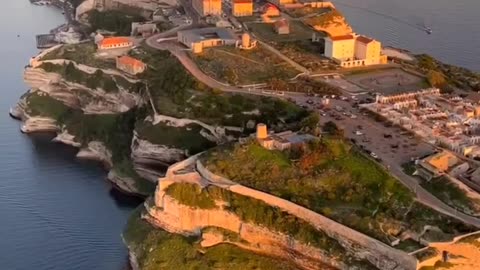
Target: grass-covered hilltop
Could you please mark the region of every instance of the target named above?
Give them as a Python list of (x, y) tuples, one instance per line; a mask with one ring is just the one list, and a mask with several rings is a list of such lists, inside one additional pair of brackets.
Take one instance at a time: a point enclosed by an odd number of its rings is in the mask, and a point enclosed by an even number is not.
[[(461, 233), (469, 232), (472, 228), (451, 218), (442, 215), (415, 201), (413, 194), (372, 160), (340, 137), (324, 137), (320, 141), (310, 143), (307, 148), (291, 151), (269, 150), (254, 142), (226, 147), (219, 147), (208, 152), (203, 158), (206, 166), (210, 171), (240, 184), (272, 194), (308, 208), (388, 244), (404, 238), (396, 247), (412, 252), (420, 245), (405, 235), (415, 235), (433, 241), (447, 239)], [(436, 226), (439, 230), (430, 233), (423, 230), (427, 226)]]

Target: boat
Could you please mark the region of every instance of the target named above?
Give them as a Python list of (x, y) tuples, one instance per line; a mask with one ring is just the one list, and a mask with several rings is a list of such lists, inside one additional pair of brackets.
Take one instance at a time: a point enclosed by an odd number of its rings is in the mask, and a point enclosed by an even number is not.
[(432, 29), (429, 27), (425, 27), (424, 29), (427, 34), (432, 34)]

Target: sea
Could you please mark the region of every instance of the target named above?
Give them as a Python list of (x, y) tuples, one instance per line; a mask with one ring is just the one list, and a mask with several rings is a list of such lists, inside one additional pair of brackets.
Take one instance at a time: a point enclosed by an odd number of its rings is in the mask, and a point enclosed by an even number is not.
[[(23, 70), (29, 59), (38, 53), (35, 44), (35, 35), (46, 32), (65, 22), (62, 13), (55, 7), (34, 6), (27, 0), (3, 0), (0, 12), (0, 92), (0, 270), (124, 270), (127, 260), (127, 253), (120, 236), (129, 215), (140, 202), (116, 192), (105, 179), (107, 173), (97, 163), (80, 161), (75, 158), (76, 149), (50, 142), (51, 135), (26, 135), (19, 132), (20, 123), (8, 117), (8, 111), (27, 89), (22, 77)], [(346, 16), (355, 31), (381, 40), (384, 44), (407, 49), (415, 53), (428, 53), (448, 63), (480, 71), (480, 20), (477, 14), (480, 10), (480, 0), (447, 1), (443, 0), (334, 0), (335, 4)], [(429, 36), (423, 29), (426, 25), (433, 30)]]
[[(379, 40), (385, 45), (406, 49), (414, 53), (427, 53), (446, 63), (464, 67), (480, 72), (480, 19), (478, 15), (480, 11), (480, 0), (461, 0), (457, 1), (445, 0), (331, 0), (335, 5), (345, 16), (355, 32), (369, 36)], [(424, 28), (431, 28), (432, 33), (428, 34)]]
[(0, 33), (1, 37), (0, 50), (0, 270), (123, 270), (127, 264), (127, 251), (120, 236), (130, 213), (141, 202), (124, 196), (114, 190), (105, 179), (106, 171), (95, 162), (81, 162), (75, 158), (76, 149), (49, 142), (52, 136), (46, 135), (29, 136), (20, 132), (20, 122), (9, 118), (9, 108), (17, 102), (22, 94), (28, 90), (23, 81), (23, 70), (29, 59), (38, 53), (35, 44), (35, 34), (46, 33), (52, 28), (64, 23), (64, 18), (60, 10), (54, 7), (38, 6), (33, 5), (27, 0), (2, 0), (2, 7), (0, 11)]

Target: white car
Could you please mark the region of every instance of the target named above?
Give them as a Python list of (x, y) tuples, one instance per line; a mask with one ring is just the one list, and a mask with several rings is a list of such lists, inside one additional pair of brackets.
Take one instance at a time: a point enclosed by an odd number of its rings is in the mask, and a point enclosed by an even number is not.
[(370, 155), (375, 159), (376, 159), (379, 157), (373, 152), (372, 151)]
[(355, 133), (357, 136), (360, 136), (364, 134), (362, 132), (357, 130)]

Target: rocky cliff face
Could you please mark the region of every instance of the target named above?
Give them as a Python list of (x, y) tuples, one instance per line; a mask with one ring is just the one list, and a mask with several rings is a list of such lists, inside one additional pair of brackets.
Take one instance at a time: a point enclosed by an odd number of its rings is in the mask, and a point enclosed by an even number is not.
[[(256, 252), (260, 252), (293, 261), (304, 269), (319, 269), (320, 265), (324, 269), (334, 268), (345, 269), (349, 268), (339, 260), (330, 257), (321, 250), (308, 245), (303, 244), (289, 236), (268, 229), (251, 223), (241, 221), (239, 217), (223, 209), (215, 209), (211, 210), (197, 209), (181, 204), (166, 194), (162, 194), (160, 199), (157, 195), (161, 202), (162, 207), (155, 206), (147, 208), (148, 214), (145, 218), (154, 225), (172, 233), (179, 233), (187, 235), (201, 235), (204, 228), (211, 227), (221, 228), (238, 234), (242, 241), (235, 241), (224, 239), (220, 236), (217, 239), (216, 243), (228, 242)], [(209, 235), (205, 234), (204, 239)]]
[(24, 73), (24, 79), (27, 85), (34, 91), (41, 91), (60, 101), (71, 108), (80, 109), (85, 113), (90, 114), (108, 114), (125, 112), (141, 104), (143, 100), (140, 95), (121, 89), (117, 92), (111, 93), (105, 91), (101, 89), (91, 89), (83, 85), (64, 80), (60, 74), (48, 72), (38, 67), (37, 68), (27, 67)]

